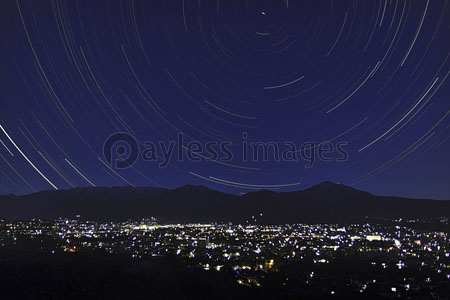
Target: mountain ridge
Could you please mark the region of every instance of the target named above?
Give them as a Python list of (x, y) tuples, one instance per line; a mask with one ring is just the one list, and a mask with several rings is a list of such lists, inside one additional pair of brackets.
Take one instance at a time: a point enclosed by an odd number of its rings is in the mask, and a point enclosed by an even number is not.
[(71, 189), (43, 191), (18, 196), (9, 194), (0, 196), (0, 217), (10, 219), (29, 219), (34, 218), (51, 219), (59, 217), (73, 217), (78, 214), (87, 219), (104, 220), (116, 220), (155, 217), (164, 222), (237, 222), (284, 223), (309, 222), (348, 221), (367, 218), (390, 218), (403, 217), (407, 218), (430, 217), (450, 217), (450, 200), (417, 199), (392, 196), (379, 196), (345, 185), (326, 181), (302, 190), (286, 192), (277, 192), (269, 190), (252, 191), (241, 195), (236, 195), (220, 192), (201, 185), (185, 185), (172, 189), (152, 187), (134, 187), (130, 186), (108, 187), (80, 187)]

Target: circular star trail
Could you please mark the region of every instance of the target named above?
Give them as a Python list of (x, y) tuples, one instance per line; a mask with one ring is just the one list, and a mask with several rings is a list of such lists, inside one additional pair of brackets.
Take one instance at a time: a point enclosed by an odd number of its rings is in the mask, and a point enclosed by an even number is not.
[[(174, 187), (189, 183), (206, 185), (225, 192), (242, 193), (259, 189), (296, 190), (328, 179), (374, 192), (417, 197), (449, 198), (450, 160), (450, 84), (450, 11), (449, 2), (444, 0), (310, 1), (185, 1), (7, 1), (1, 2), (1, 64), (3, 72), (0, 78), (0, 193), (22, 194), (48, 189), (64, 189), (81, 186), (114, 186), (118, 185)], [(105, 158), (103, 151), (105, 140), (118, 131), (136, 137), (141, 151), (150, 142), (157, 146), (164, 144), (167, 150), (182, 135), (182, 158), (177, 144), (169, 162), (161, 167), (162, 154), (154, 161), (144, 161), (141, 156), (129, 169), (114, 168)], [(314, 163), (275, 158), (250, 160), (243, 157), (247, 146), (253, 143), (270, 143), (285, 147), (294, 143), (296, 155), (315, 155)], [(226, 143), (232, 158), (225, 161), (201, 152), (194, 161), (186, 157), (186, 146), (193, 142), (203, 145), (212, 142), (219, 153), (221, 143)], [(321, 142), (340, 143), (347, 156), (339, 162), (336, 151), (330, 154), (330, 162), (316, 157)], [(312, 145), (303, 152), (299, 147), (308, 143)], [(130, 150), (122, 147), (122, 154)]]

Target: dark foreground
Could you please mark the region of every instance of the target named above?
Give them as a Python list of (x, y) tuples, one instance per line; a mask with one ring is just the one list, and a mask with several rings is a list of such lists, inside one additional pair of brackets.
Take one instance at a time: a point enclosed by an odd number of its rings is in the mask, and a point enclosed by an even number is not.
[[(122, 299), (293, 299), (446, 299), (450, 285), (441, 286), (432, 294), (425, 291), (393, 295), (387, 289), (384, 296), (380, 295), (380, 291), (375, 284), (361, 294), (354, 291), (357, 281), (352, 286), (343, 283), (349, 273), (369, 273), (359, 261), (344, 261), (334, 266), (335, 278), (323, 278), (308, 286), (299, 286), (295, 279), (301, 279), (304, 272), (309, 267), (296, 264), (285, 266), (277, 272), (264, 274), (260, 286), (244, 286), (236, 284), (235, 275), (231, 272), (206, 271), (198, 268), (189, 267), (174, 258), (158, 257), (143, 259), (133, 259), (124, 256), (101, 253), (64, 253), (46, 254), (35, 251), (19, 251), (15, 249), (2, 249), (0, 253), (0, 299)], [(292, 283), (285, 284), (285, 275), (291, 278)], [(330, 287), (336, 288), (336, 294), (330, 294)], [(341, 283), (336, 279), (340, 274), (343, 279)]]
[[(382, 297), (375, 291), (366, 290), (364, 295), (353, 292), (353, 288), (344, 286), (339, 288), (339, 295), (333, 295), (326, 293), (327, 289), (317, 285), (307, 289), (280, 284), (284, 278), (280, 273), (270, 273), (263, 279), (261, 287), (250, 287), (237, 285), (233, 274), (226, 272), (205, 271), (201, 269), (186, 267), (175, 260), (168, 258), (155, 258), (135, 260), (123, 256), (103, 254), (71, 254), (63, 253), (51, 255), (25, 251), (8, 251), (2, 250), (0, 265), (0, 287), (1, 299), (147, 299), (387, 299), (391, 297)], [(413, 297), (399, 297), (405, 299), (433, 299), (432, 294), (417, 294)], [(289, 274), (302, 273), (301, 267), (296, 271), (292, 267)], [(343, 271), (351, 270), (356, 267), (348, 264)], [(450, 289), (447, 285), (444, 289)]]
[(166, 259), (132, 260), (123, 256), (94, 254), (57, 254), (53, 255), (25, 252), (10, 252), (2, 251), (0, 265), (0, 287), (1, 299), (210, 299), (214, 298), (225, 299), (230, 299), (234, 297), (245, 297), (250, 291), (235, 288), (231, 278), (222, 273), (211, 274), (194, 269), (186, 268), (172, 260)]

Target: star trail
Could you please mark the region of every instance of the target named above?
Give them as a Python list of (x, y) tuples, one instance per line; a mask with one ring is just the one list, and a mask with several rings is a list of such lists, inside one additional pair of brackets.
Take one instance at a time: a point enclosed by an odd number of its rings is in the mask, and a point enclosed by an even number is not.
[[(229, 1), (216, 0), (38, 1), (6, 0), (0, 3), (1, 22), (0, 133), (0, 194), (22, 194), (51, 189), (64, 189), (83, 186), (140, 186), (175, 187), (190, 183), (236, 194), (262, 189), (289, 191), (307, 187), (325, 180), (343, 183), (378, 194), (450, 199), (450, 80), (450, 2), (443, 0), (367, 0)], [(116, 132), (125, 133), (138, 141), (140, 156), (129, 168), (117, 168), (104, 157), (104, 144)], [(250, 147), (256, 143), (270, 144), (268, 160), (262, 152), (256, 161), (245, 156), (259, 154)], [(333, 145), (340, 143), (339, 152), (328, 150), (328, 159), (317, 155), (323, 141)], [(153, 159), (142, 160), (142, 151), (149, 148), (149, 141), (157, 148), (158, 156)], [(112, 149), (116, 155), (127, 155), (131, 150), (119, 143)], [(289, 155), (272, 153), (277, 146), (291, 149)], [(298, 159), (300, 154), (308, 156), (314, 162)], [(206, 146), (206, 152), (195, 150)]]

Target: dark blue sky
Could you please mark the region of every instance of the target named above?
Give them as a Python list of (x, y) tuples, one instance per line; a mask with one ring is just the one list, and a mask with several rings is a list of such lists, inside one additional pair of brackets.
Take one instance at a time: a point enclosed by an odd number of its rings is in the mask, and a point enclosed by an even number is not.
[[(312, 1), (182, 1), (7, 1), (0, 2), (1, 43), (0, 52), (0, 192), (21, 194), (53, 188), (64, 189), (77, 186), (106, 186), (125, 185), (174, 187), (185, 184), (200, 184), (231, 193), (242, 193), (261, 188), (285, 191), (305, 188), (325, 180), (343, 183), (378, 194), (443, 199), (450, 199), (450, 78), (450, 3), (444, 0)], [(132, 168), (120, 169), (104, 157), (104, 143), (114, 132), (125, 132), (139, 142), (139, 156)], [(268, 159), (244, 160), (243, 151), (255, 142), (269, 142), (278, 146), (279, 162), (270, 147)], [(127, 156), (134, 150), (119, 141), (110, 150), (115, 161)], [(190, 158), (185, 148), (179, 160), (179, 134), (183, 134), (183, 146), (201, 153)], [(169, 162), (166, 166), (161, 148), (170, 150), (170, 140), (175, 146)], [(282, 152), (292, 146), (296, 149), (297, 162), (284, 156)], [(142, 155), (147, 154), (154, 144), (158, 160), (143, 159)], [(333, 148), (320, 158), (320, 142)]]

